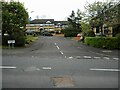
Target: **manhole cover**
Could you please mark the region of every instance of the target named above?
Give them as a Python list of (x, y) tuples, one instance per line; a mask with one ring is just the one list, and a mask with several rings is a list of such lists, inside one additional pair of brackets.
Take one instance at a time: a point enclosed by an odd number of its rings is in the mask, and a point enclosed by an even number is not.
[(25, 71), (36, 71), (41, 70), (39, 68), (32, 66), (30, 67), (28, 67), (23, 70)]
[(72, 79), (73, 78), (67, 77), (53, 77), (52, 80), (53, 78), (53, 83), (55, 87), (74, 87), (74, 85)]

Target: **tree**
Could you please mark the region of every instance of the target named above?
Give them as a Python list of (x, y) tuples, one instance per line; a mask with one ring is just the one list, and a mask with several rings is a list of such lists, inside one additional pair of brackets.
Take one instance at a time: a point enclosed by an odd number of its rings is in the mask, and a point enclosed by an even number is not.
[(6, 32), (10, 35), (15, 34), (13, 33), (17, 31), (16, 30), (22, 27), (25, 29), (26, 24), (28, 20), (28, 14), (24, 7), (22, 3), (18, 2), (8, 2), (10, 3), (6, 2), (2, 2), (2, 17), (3, 25), (2, 23), (3, 27), (2, 32), (3, 37), (5, 32), (6, 34)]
[[(9, 33), (7, 34), (11, 37), (9, 38), (13, 37), (14, 39), (18, 39), (23, 38), (24, 40), (24, 33), (26, 25), (26, 24), (28, 21), (28, 13), (24, 7), (24, 6), (23, 4), (19, 2), (14, 2), (14, 1), (12, 2), (1, 2), (2, 4), (2, 22), (3, 20), (2, 27), (2, 31), (3, 43), (7, 41), (4, 40), (4, 34), (7, 33)], [(20, 41), (18, 40), (17, 40), (18, 42)]]
[(119, 9), (115, 8), (117, 3), (119, 3), (114, 1), (116, 0), (110, 0), (109, 2), (109, 0), (105, 2), (95, 2), (91, 4), (86, 5), (85, 7), (87, 11), (89, 17), (87, 17), (91, 19), (89, 19), (90, 21), (89, 22), (92, 27), (94, 27), (99, 26), (101, 29), (101, 34), (103, 33), (102, 30), (103, 32), (102, 28), (103, 30), (103, 25), (106, 24), (107, 26), (111, 26), (118, 22), (119, 16), (118, 18), (119, 13), (118, 15)]
[(77, 15), (78, 16), (76, 16), (74, 11), (73, 10), (71, 14), (68, 18), (69, 26), (73, 28), (74, 30), (75, 31), (79, 33), (80, 31), (81, 33), (81, 27), (80, 20), (82, 19), (80, 10), (78, 8)]

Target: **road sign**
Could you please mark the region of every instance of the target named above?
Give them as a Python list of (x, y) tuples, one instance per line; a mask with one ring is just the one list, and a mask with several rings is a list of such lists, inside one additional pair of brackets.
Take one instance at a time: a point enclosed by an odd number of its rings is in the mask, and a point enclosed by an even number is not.
[(8, 40), (8, 44), (13, 43), (15, 43), (15, 40)]

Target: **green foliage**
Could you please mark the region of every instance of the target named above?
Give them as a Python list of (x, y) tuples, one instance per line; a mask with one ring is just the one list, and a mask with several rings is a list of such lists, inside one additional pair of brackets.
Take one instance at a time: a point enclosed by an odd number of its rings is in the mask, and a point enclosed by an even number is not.
[(95, 33), (91, 30), (90, 30), (86, 32), (86, 36), (89, 37), (95, 37)]
[(120, 34), (119, 32), (116, 36), (118, 40), (118, 44), (120, 48)]
[(15, 40), (15, 46), (16, 46), (20, 47), (18, 46), (24, 46), (25, 44), (25, 37), (22, 31), (22, 28), (21, 30), (17, 30), (19, 31), (17, 32), (12, 35), (10, 35), (2, 37), (2, 45), (6, 45), (5, 46), (9, 44), (7, 43), (9, 39), (10, 40)]
[[(79, 33), (83, 30), (81, 30), (81, 26), (80, 22), (82, 18), (81, 16), (81, 12), (78, 8), (78, 10), (76, 14), (73, 10), (70, 16), (68, 18), (68, 27), (66, 27), (63, 31), (62, 29), (62, 33), (64, 33), (64, 36), (67, 37), (76, 37), (78, 33)], [(77, 13), (77, 17), (76, 15)]]
[[(3, 20), (2, 27), (2, 32), (3, 42), (5, 45), (6, 41), (4, 41), (4, 37), (7, 38), (3, 35), (5, 34), (3, 33), (8, 33), (9, 37), (7, 37), (9, 39), (10, 39), (11, 36), (15, 37), (13, 38), (17, 41), (16, 43), (16, 47), (17, 45), (20, 46), (20, 45), (23, 46), (25, 40), (24, 37), (24, 33), (25, 27), (28, 21), (28, 13), (25, 9), (22, 3), (18, 2), (14, 2), (14, 1), (12, 2), (1, 2), (2, 4), (2, 22)], [(20, 28), (22, 27), (23, 29)]]
[(64, 36), (67, 37), (76, 37), (79, 32), (76, 32), (73, 27), (68, 27), (64, 29)]
[(91, 28), (89, 24), (84, 22), (81, 22), (81, 26), (82, 32), (87, 32), (87, 31), (91, 29), (89, 28)]
[(116, 49), (120, 48), (118, 44), (118, 39), (115, 37), (86, 37), (85, 40), (85, 44), (90, 45), (94, 47), (100, 48), (111, 49)]

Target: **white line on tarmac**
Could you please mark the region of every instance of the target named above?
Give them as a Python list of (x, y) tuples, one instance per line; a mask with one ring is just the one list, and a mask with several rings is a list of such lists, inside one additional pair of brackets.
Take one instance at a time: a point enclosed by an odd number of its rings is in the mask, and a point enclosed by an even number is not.
[(42, 69), (47, 70), (51, 70), (53, 68), (49, 67), (42, 67)]
[(17, 67), (9, 66), (0, 66), (0, 69), (15, 69)]
[(103, 52), (107, 52), (105, 53), (109, 52), (113, 52), (109, 50), (104, 51), (106, 50), (102, 51)]
[(91, 56), (84, 56), (84, 58), (91, 58)]
[(60, 52), (63, 56), (63, 52), (61, 51)]
[(59, 48), (60, 50), (59, 46), (56, 46), (58, 50)]
[(119, 69), (95, 69), (91, 68), (90, 70), (95, 71), (116, 71), (116, 72), (120, 71)]
[(94, 57), (94, 59), (100, 59), (102, 57)]
[(72, 56), (68, 58), (70, 59), (74, 58), (72, 57)]
[(105, 57), (103, 58), (109, 60), (111, 58)]
[(112, 58), (115, 60), (119, 60), (119, 58)]

